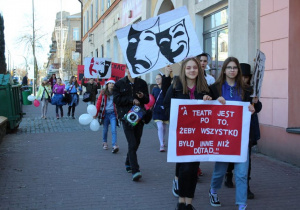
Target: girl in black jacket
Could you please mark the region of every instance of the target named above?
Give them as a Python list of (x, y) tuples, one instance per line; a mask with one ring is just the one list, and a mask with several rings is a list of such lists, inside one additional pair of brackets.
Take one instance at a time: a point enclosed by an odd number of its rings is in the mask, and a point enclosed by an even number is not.
[[(173, 81), (173, 85), (170, 86), (166, 94), (164, 101), (164, 106), (167, 112), (170, 116), (171, 98), (188, 99), (200, 99), (209, 100), (212, 98), (208, 95), (209, 91), (204, 75), (203, 71), (200, 66), (198, 60), (195, 58), (188, 58), (183, 61), (179, 78), (177, 78)], [(177, 210), (186, 209), (193, 209), (192, 202), (197, 182), (197, 173), (199, 165), (199, 162), (185, 162), (183, 163), (176, 163), (176, 170), (178, 175), (179, 195), (179, 201), (177, 205)]]

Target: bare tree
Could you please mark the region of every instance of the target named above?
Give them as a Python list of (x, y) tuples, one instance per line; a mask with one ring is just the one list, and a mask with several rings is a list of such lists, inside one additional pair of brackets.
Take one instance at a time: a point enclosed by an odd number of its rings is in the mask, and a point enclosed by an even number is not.
[[(21, 31), (20, 35), (17, 40), (17, 44), (19, 45), (20, 43), (23, 47), (24, 45), (24, 50), (27, 55), (32, 55), (34, 45), (35, 45), (36, 53), (38, 53), (42, 51), (43, 49), (43, 45), (45, 45), (48, 33), (43, 32), (41, 28), (42, 27), (36, 27), (34, 31), (35, 33), (35, 37), (33, 40), (33, 34), (31, 33), (33, 28), (33, 27), (32, 23), (28, 23), (28, 25), (24, 27), (24, 29), (25, 30)], [(35, 56), (36, 62), (37, 68), (38, 70), (38, 61)]]
[(66, 44), (65, 52), (64, 57), (64, 64), (65, 64), (64, 68), (68, 70), (68, 75), (69, 77), (74, 75), (75, 73), (75, 71), (80, 62), (80, 57), (76, 58), (73, 57), (73, 52), (75, 52), (76, 48), (76, 44), (72, 42), (73, 43), (70, 43)]

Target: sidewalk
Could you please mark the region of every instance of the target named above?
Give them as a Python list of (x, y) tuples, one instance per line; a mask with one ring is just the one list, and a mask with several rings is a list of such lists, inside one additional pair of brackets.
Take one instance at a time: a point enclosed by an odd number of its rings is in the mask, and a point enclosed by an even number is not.
[[(76, 120), (66, 118), (57, 120), (55, 116), (55, 107), (49, 104), (48, 119), (44, 120), (40, 119), (40, 107), (24, 106), (23, 110), (27, 113), (22, 122), (17, 133), (6, 135), (0, 147), (0, 209), (99, 209), (103, 210), (110, 209), (133, 209), (138, 210), (143, 209), (156, 210), (175, 209), (177, 199), (173, 195), (171, 190), (175, 169), (175, 164), (166, 162), (167, 153), (160, 153), (156, 127), (152, 122), (145, 126), (141, 144), (137, 154), (143, 178), (138, 182), (131, 181), (131, 174), (126, 173), (124, 163), (127, 150), (127, 143), (122, 128), (118, 128), (118, 143), (121, 150), (116, 154), (111, 153), (111, 139), (109, 134), (109, 150), (103, 150), (101, 144), (102, 131), (92, 132), (88, 126), (83, 126), (78, 123), (78, 118), (81, 114), (86, 113), (86, 105), (81, 101), (75, 112)], [(248, 209), (260, 210), (271, 209), (299, 209), (300, 187), (299, 181), (300, 169), (290, 165), (255, 153), (252, 158), (252, 180), (250, 181), (251, 189), (255, 195), (255, 200), (248, 200)], [(210, 206), (208, 194), (210, 180), (215, 163), (203, 162), (201, 168), (204, 174), (198, 183), (193, 204), (196, 209), (217, 209)], [(223, 210), (238, 209), (235, 205), (235, 189), (230, 189), (223, 187), (219, 192), (219, 197), (222, 204), (218, 209)], [(66, 107), (64, 109), (66, 116)]]

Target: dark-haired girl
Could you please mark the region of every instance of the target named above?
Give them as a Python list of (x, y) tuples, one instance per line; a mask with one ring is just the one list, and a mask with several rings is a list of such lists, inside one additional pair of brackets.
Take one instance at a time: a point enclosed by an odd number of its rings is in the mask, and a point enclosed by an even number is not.
[[(226, 104), (226, 101), (241, 101), (252, 102), (251, 93), (251, 89), (243, 82), (241, 69), (240, 64), (237, 58), (233, 57), (228, 57), (224, 62), (221, 71), (220, 75), (217, 81), (210, 87), (212, 98), (218, 100), (222, 105)], [(236, 184), (236, 203), (239, 207), (239, 210), (246, 209), (247, 205), (247, 180), (249, 160), (249, 156), (248, 155), (246, 162), (234, 163), (234, 169)], [(209, 191), (210, 201), (211, 206), (222, 206), (218, 198), (217, 190), (221, 188), (224, 176), (227, 171), (228, 163), (224, 162), (216, 162), (214, 170), (211, 181), (211, 187)], [(255, 111), (254, 106), (250, 104), (248, 108), (252, 115)]]
[(69, 83), (66, 87), (66, 92), (70, 94), (71, 95), (71, 99), (69, 103), (68, 104), (68, 111), (67, 116), (69, 117), (71, 113), (71, 109), (72, 111), (72, 118), (75, 119), (75, 115), (74, 117), (75, 111), (75, 107), (78, 105), (79, 101), (79, 97), (77, 93), (77, 92), (81, 90), (81, 87), (79, 85), (75, 76), (72, 76), (70, 79)]

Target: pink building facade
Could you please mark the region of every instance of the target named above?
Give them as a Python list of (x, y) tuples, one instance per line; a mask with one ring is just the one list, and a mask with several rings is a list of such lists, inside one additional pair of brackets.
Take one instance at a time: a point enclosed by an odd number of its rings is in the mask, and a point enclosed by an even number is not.
[(262, 89), (261, 99), (263, 106), (263, 111), (259, 114), (261, 133), (261, 139), (258, 144), (260, 152), (284, 161), (300, 166), (300, 71), (300, 14), (299, 10), (300, 6), (300, 1), (296, 0), (260, 0), (260, 49), (266, 54), (266, 62), (264, 78)]

